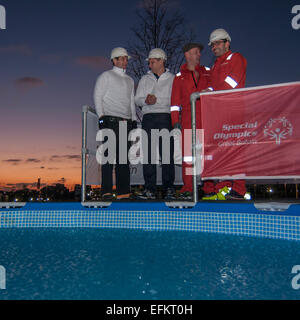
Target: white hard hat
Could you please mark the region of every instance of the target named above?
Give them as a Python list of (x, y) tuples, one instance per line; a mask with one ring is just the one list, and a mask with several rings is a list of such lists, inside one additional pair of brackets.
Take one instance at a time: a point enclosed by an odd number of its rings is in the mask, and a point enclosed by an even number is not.
[(212, 43), (218, 40), (227, 40), (231, 42), (231, 38), (229, 34), (228, 34), (226, 30), (220, 28), (215, 30), (211, 33), (209, 41), (210, 41), (208, 45), (210, 46)]
[(114, 48), (111, 53), (111, 60), (115, 58), (121, 57), (123, 56), (127, 56), (129, 60), (130, 56), (128, 54), (127, 50), (123, 48), (119, 47), (116, 48)]
[(152, 49), (149, 54), (148, 58), (145, 60), (147, 61), (151, 58), (153, 58), (162, 59), (166, 61), (167, 59), (167, 57), (165, 51), (159, 48), (154, 48), (156, 49)]

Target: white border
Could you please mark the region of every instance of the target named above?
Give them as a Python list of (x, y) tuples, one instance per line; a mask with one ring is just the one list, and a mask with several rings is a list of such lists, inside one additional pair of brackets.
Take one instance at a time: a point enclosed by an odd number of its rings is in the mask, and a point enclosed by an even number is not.
[(198, 92), (200, 93), (200, 97), (204, 95), (220, 94), (224, 93), (239, 92), (255, 90), (259, 90), (269, 88), (279, 87), (293, 85), (300, 85), (300, 81), (296, 81), (296, 82), (283, 83), (279, 84), (267, 85), (254, 87), (244, 88), (235, 89), (225, 90), (216, 91), (202, 92)]

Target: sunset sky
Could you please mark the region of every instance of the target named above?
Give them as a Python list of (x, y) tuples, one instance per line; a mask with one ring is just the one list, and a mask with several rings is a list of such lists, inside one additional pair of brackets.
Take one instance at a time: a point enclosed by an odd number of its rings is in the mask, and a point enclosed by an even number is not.
[[(136, 21), (135, 11), (142, 6), (140, 1), (50, 0), (0, 0), (0, 4), (6, 8), (7, 30), (0, 30), (0, 134), (0, 188), (20, 186), (24, 184), (34, 187), (40, 176), (42, 185), (63, 182), (70, 186), (81, 181), (81, 107), (86, 104), (93, 106), (93, 90), (96, 79), (99, 74), (110, 67), (109, 57), (111, 49), (118, 46), (125, 47), (132, 36), (130, 28)], [(206, 45), (202, 58), (202, 64), (211, 65), (213, 58), (207, 45), (210, 32), (219, 27), (225, 28), (232, 36), (232, 50), (241, 52), (248, 59), (247, 87), (261, 85), (295, 81), (300, 81), (300, 29), (294, 30), (291, 25), (292, 15), (291, 11), (296, 2), (287, 0), (245, 1), (232, 0), (224, 1), (217, 0), (211, 1), (173, 0), (169, 10), (180, 9), (195, 32), (198, 40)]]

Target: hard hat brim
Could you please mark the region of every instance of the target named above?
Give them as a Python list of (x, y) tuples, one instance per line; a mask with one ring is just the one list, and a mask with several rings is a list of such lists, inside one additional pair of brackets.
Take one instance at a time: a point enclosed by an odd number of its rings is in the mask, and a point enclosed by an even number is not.
[(148, 57), (150, 58), (146, 58), (145, 61), (149, 61), (149, 59), (162, 59), (166, 61), (166, 58), (162, 57)]
[(121, 56), (117, 56), (111, 57), (111, 60), (116, 58), (121, 57), (123, 56), (128, 58), (128, 60), (132, 58), (131, 56), (125, 55), (119, 55)]

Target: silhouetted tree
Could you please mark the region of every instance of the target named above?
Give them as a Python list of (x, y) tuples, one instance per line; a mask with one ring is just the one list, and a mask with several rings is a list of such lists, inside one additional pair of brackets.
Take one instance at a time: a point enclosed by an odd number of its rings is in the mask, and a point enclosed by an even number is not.
[(145, 60), (147, 57), (150, 50), (154, 48), (161, 48), (167, 53), (167, 66), (172, 73), (177, 73), (184, 59), (182, 49), (185, 43), (194, 41), (195, 35), (192, 29), (188, 29), (185, 18), (179, 11), (174, 9), (173, 4), (170, 0), (144, 0), (141, 5), (141, 6), (136, 12), (138, 19), (138, 23), (131, 28), (132, 34), (133, 34), (132, 39), (128, 44), (128, 48), (132, 58), (129, 62), (128, 72), (135, 80), (139, 80), (149, 69)]

